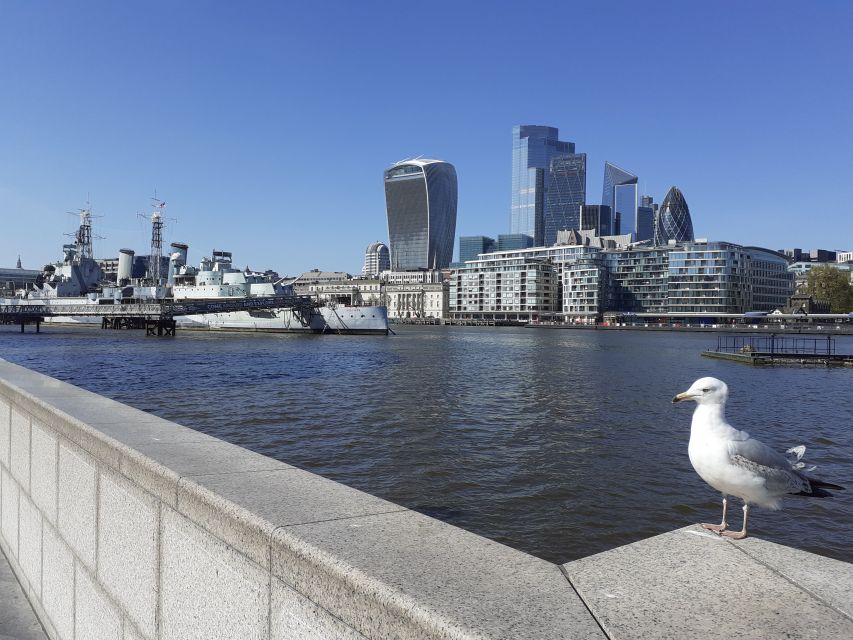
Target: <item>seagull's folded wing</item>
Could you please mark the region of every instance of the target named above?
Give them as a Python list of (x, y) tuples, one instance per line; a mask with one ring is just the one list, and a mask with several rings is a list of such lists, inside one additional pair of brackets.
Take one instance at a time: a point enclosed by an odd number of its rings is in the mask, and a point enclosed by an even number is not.
[(789, 461), (782, 455), (755, 439), (751, 438), (744, 441), (729, 441), (729, 456), (734, 465), (743, 468), (760, 477), (764, 478), (766, 489), (772, 493), (797, 493), (811, 490), (807, 479), (793, 470)]

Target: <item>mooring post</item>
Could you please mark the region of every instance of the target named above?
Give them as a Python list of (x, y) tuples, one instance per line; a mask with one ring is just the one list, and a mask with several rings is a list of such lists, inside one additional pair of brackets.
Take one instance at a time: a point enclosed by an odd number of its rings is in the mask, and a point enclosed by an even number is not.
[(21, 325), (21, 331), (19, 331), (23, 334), (25, 331), (25, 324), (22, 320)]
[(38, 320), (36, 320), (36, 333), (40, 333), (40, 321)]

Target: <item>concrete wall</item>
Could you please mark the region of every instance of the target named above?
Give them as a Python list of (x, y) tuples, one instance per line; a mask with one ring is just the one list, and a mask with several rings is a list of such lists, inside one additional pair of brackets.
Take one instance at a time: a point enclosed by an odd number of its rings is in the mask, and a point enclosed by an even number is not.
[(51, 639), (287, 638), (351, 640), (363, 638), (600, 638), (601, 630), (557, 566), (320, 477), (0, 360), (0, 544)]
[(50, 638), (68, 640), (263, 638), (311, 640), (412, 639), (730, 638), (734, 637), (853, 638), (853, 565), (751, 538), (737, 544), (693, 526), (559, 566), (535, 558), (380, 499), (0, 360), (0, 545)]

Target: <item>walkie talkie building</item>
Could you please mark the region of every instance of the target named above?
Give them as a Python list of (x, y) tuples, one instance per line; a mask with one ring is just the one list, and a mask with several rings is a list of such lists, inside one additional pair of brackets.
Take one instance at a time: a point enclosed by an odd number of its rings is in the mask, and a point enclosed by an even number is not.
[(444, 161), (427, 159), (416, 159), (398, 162), (384, 172), (385, 193), (389, 235), (391, 270), (398, 271), (447, 268), (451, 262), (455, 235), (457, 204), (457, 176), (453, 165)]

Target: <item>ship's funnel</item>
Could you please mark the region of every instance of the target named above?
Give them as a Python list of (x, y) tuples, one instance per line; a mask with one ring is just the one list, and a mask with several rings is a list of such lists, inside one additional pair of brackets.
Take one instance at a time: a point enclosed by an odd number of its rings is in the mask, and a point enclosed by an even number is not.
[(130, 249), (120, 249), (118, 261), (117, 276), (117, 284), (122, 285), (128, 283), (132, 276), (132, 269), (135, 252)]
[[(174, 250), (172, 254), (172, 259), (175, 259), (176, 264), (180, 266), (186, 265), (187, 263), (188, 245), (181, 243), (177, 242), (173, 242), (170, 246)], [(176, 252), (179, 256), (176, 260), (174, 257)]]

